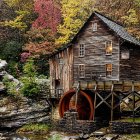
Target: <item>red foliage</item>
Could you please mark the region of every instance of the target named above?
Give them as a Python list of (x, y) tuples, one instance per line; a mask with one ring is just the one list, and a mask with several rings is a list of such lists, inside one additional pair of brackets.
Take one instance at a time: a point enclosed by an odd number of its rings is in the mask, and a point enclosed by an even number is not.
[(45, 41), (41, 43), (35, 43), (31, 42), (25, 45), (27, 46), (24, 48), (30, 52), (28, 53), (32, 53), (30, 54), (38, 56), (40, 54), (45, 54), (43, 55), (48, 54), (49, 54), (53, 52), (55, 50), (53, 46), (53, 43), (46, 41)]
[(21, 58), (20, 61), (24, 63), (25, 61), (26, 63), (26, 61), (30, 56), (31, 54), (28, 52), (24, 52), (21, 54)]
[(49, 28), (54, 32), (58, 31), (57, 30), (57, 27), (60, 22), (61, 18), (60, 6), (53, 1), (55, 0), (35, 0), (34, 9), (37, 14), (38, 12), (38, 17), (34, 22), (32, 25), (32, 27), (37, 28)]

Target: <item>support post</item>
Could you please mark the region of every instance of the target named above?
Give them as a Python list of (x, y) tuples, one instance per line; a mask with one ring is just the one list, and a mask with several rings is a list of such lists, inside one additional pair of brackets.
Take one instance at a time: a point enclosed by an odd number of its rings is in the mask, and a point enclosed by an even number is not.
[(97, 82), (94, 89), (95, 96), (94, 99), (94, 112), (93, 117), (93, 121), (95, 121), (95, 116), (96, 104), (97, 94), (96, 96), (97, 88)]
[(132, 89), (133, 101), (133, 122), (135, 122), (135, 94), (134, 89), (135, 91), (134, 87), (135, 89), (134, 85), (134, 81), (132, 81)]
[(75, 106), (75, 110), (77, 110), (77, 106), (78, 98), (78, 93), (80, 89), (80, 81), (79, 81), (76, 89), (76, 93)]
[(114, 83), (112, 83), (111, 91), (112, 95), (111, 110), (111, 121), (113, 121), (114, 111), (114, 92), (113, 94), (114, 87)]

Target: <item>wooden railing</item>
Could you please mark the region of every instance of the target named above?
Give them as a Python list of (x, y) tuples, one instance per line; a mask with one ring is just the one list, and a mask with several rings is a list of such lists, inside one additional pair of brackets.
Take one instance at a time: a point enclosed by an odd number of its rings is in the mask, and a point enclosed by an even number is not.
[(90, 90), (94, 90), (94, 89), (96, 86), (97, 90), (103, 90), (110, 91), (113, 85), (113, 90), (116, 91), (122, 91), (120, 92), (128, 91), (132, 90), (132, 87), (134, 91), (140, 91), (140, 81), (80, 81), (75, 83), (74, 84), (73, 88), (76, 88), (79, 82), (80, 84), (80, 89), (83, 90), (89, 89)]
[(47, 96), (49, 97), (47, 98), (55, 98), (60, 99), (61, 97), (64, 93), (63, 89), (50, 89), (48, 92)]

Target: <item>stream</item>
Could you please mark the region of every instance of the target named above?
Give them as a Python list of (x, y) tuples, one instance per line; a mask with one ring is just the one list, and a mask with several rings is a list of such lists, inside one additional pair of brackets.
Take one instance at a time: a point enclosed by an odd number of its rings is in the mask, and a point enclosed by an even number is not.
[(80, 137), (77, 135), (70, 135), (65, 133), (61, 133), (56, 131), (55, 131), (51, 132), (51, 133), (47, 135), (47, 134), (42, 135), (38, 134), (34, 135), (36, 134), (18, 134), (14, 133), (0, 132), (0, 140), (76, 140)]

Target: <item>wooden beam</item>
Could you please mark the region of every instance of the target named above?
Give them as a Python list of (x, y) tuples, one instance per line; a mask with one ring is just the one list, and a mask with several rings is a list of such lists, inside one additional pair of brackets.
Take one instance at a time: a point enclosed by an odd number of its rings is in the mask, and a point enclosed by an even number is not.
[(118, 95), (114, 92), (113, 91), (113, 95), (119, 99), (120, 100), (120, 104), (119, 102), (118, 104), (114, 106), (114, 109), (119, 106), (122, 102), (130, 109), (132, 110), (134, 109), (130, 107), (129, 104), (124, 101), (124, 100), (127, 96), (127, 99), (131, 94), (132, 96), (132, 93), (128, 93), (130, 94), (121, 99), (119, 95)]
[(113, 121), (114, 111), (113, 113), (114, 109), (114, 96), (113, 92), (114, 88), (114, 84), (112, 84), (111, 93), (112, 97), (111, 106), (111, 121)]
[(112, 106), (105, 101), (111, 96), (111, 92), (105, 99), (97, 92), (97, 96), (101, 99), (101, 102), (97, 104), (99, 105), (96, 106), (96, 110), (102, 103), (105, 103), (110, 109), (111, 107)]
[(97, 85), (95, 85), (94, 90), (94, 95), (95, 93), (94, 100), (94, 109), (93, 120), (95, 121), (96, 106), (97, 96)]
[(79, 81), (76, 89), (76, 97), (75, 106), (75, 110), (77, 110), (77, 105), (78, 99), (78, 95), (80, 88), (80, 83)]

